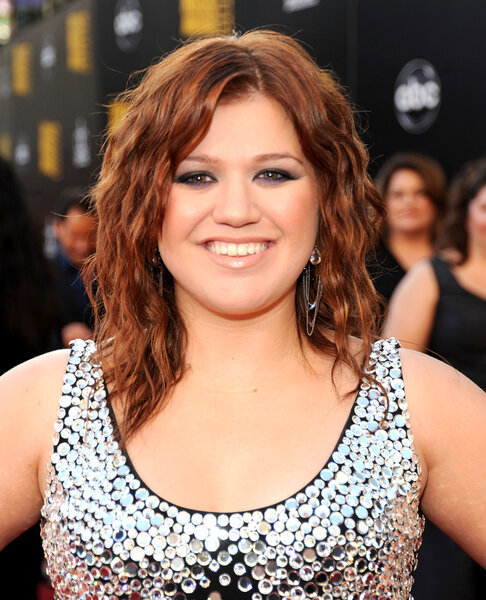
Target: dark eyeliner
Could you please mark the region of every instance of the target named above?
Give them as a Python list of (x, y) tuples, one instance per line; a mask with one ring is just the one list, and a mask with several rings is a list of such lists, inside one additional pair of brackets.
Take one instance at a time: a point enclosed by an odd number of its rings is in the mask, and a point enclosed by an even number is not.
[(205, 177), (209, 180), (213, 180), (212, 176), (208, 173), (200, 171), (194, 171), (192, 172), (184, 173), (180, 175), (175, 178), (175, 183), (188, 183), (194, 185), (203, 185), (209, 183), (209, 181), (190, 181), (197, 177)]
[(270, 168), (263, 170), (259, 172), (257, 178), (268, 173), (272, 173), (281, 177), (275, 178), (271, 178), (261, 177), (261, 179), (267, 181), (271, 182), (275, 182), (289, 180), (295, 180), (296, 178), (287, 171), (282, 169)]

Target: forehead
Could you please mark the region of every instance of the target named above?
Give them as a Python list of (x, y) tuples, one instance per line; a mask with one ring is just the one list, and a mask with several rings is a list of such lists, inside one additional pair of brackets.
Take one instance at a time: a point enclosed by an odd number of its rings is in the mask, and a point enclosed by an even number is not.
[(65, 216), (60, 219), (60, 224), (71, 230), (92, 230), (96, 225), (96, 221), (94, 217), (77, 206), (74, 206), (69, 208)]
[(413, 169), (407, 168), (400, 168), (395, 171), (390, 177), (388, 184), (388, 189), (396, 188), (404, 186), (424, 187), (425, 183), (424, 179), (418, 172)]
[(252, 152), (269, 153), (280, 151), (284, 149), (290, 150), (300, 155), (302, 151), (296, 131), (289, 117), (283, 107), (275, 100), (259, 93), (251, 96), (231, 101), (225, 101), (217, 106), (207, 134), (189, 156), (193, 156), (203, 152), (208, 152), (220, 154), (227, 158)]

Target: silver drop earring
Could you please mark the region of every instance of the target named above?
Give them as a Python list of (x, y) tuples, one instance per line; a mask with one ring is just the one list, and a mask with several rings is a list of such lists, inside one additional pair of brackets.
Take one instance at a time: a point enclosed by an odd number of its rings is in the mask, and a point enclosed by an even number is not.
[(321, 263), (321, 255), (319, 250), (316, 245), (309, 260), (309, 264), (305, 266), (303, 277), (303, 294), (306, 319), (306, 331), (308, 336), (311, 337), (314, 331), (321, 298), (323, 290), (322, 280), (319, 274), (316, 276), (317, 287), (315, 299), (312, 303), (310, 300), (311, 274), (311, 265), (315, 266)]

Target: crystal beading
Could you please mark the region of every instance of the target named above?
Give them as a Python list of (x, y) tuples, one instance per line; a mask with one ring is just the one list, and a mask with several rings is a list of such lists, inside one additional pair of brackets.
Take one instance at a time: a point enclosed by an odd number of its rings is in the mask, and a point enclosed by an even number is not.
[(380, 387), (363, 381), (340, 439), (321, 472), (298, 493), (275, 505), (239, 513), (212, 513), (182, 509), (158, 497), (141, 481), (114, 437), (114, 417), (109, 405), (94, 342), (74, 341), (62, 387), (42, 514), (42, 536), (48, 571), (58, 600), (106, 600), (110, 598), (163, 600), (225, 600), (334, 599), (359, 600), (364, 598), (408, 600), (424, 522), (419, 510), (420, 468), (410, 429), (397, 340), (377, 341), (371, 353), (367, 372), (382, 384), (387, 393), (388, 411)]

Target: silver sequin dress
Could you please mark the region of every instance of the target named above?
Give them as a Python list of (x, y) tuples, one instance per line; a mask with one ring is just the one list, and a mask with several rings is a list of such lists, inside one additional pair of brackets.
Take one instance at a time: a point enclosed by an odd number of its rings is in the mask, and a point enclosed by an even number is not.
[(242, 513), (212, 513), (183, 509), (159, 497), (142, 481), (114, 436), (114, 417), (107, 400), (102, 371), (93, 342), (73, 342), (61, 396), (42, 514), (42, 538), (50, 576), (58, 600), (152, 599), (195, 600), (272, 600), (289, 599), (408, 600), (424, 522), (419, 510), (419, 465), (410, 430), (397, 340), (378, 341), (372, 350), (368, 369), (384, 387), (388, 395), (388, 409), (383, 426), (384, 402), (380, 388), (362, 383), (338, 443), (320, 472), (298, 493), (274, 505)]

